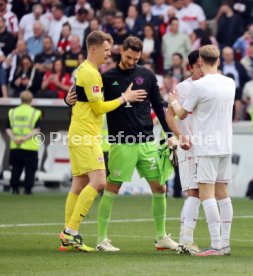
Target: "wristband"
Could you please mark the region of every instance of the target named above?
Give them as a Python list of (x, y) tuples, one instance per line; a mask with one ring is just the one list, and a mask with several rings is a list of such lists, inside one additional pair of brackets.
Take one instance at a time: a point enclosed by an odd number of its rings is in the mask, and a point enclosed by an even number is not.
[(123, 103), (127, 103), (127, 102), (124, 96), (124, 93), (122, 93), (122, 96), (121, 96), (123, 100)]

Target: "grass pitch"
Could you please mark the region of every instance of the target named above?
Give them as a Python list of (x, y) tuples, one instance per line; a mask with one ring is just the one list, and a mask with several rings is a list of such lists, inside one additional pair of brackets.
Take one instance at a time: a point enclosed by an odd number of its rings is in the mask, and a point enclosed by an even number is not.
[[(58, 252), (59, 242), (57, 234), (62, 230), (64, 218), (64, 207), (66, 194), (36, 194), (32, 196), (17, 196), (0, 193), (0, 275), (103, 275), (217, 275), (253, 275), (253, 201), (246, 199), (233, 199), (234, 215), (232, 230), (232, 255), (219, 257), (196, 257), (179, 255), (168, 251), (159, 252), (154, 249), (154, 227), (151, 214), (151, 196), (130, 196), (118, 197), (113, 209), (112, 220), (109, 227), (109, 233), (114, 245), (120, 247), (121, 251), (116, 253), (95, 252), (91, 253), (71, 252)], [(184, 200), (168, 198), (167, 223), (167, 231), (172, 234), (173, 239), (178, 240), (179, 230), (179, 214)], [(100, 199), (98, 198), (81, 226), (80, 231), (88, 245), (95, 246), (97, 229), (96, 218), (98, 204)], [(196, 243), (202, 248), (208, 247), (210, 243), (207, 227), (204, 218), (203, 211), (201, 211), (195, 234)]]

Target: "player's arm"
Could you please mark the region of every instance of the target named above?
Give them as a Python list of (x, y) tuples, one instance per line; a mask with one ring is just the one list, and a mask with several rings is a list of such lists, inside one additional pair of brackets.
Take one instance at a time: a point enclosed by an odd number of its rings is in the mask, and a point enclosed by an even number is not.
[(166, 107), (165, 109), (166, 104), (162, 98), (160, 92), (157, 82), (156, 77), (153, 75), (152, 77), (150, 93), (149, 95), (150, 97), (150, 101), (157, 117), (164, 131), (167, 135), (168, 139), (170, 137), (172, 137), (172, 133), (166, 121)]
[(118, 98), (114, 100), (108, 101), (104, 101), (101, 99), (98, 100), (90, 103), (92, 109), (96, 115), (101, 115), (108, 112), (112, 111), (119, 107), (119, 106), (128, 102), (142, 102), (146, 98), (147, 92), (144, 90), (132, 90), (133, 83), (131, 83), (128, 87), (126, 91)]
[(179, 119), (183, 120), (187, 117), (189, 112), (182, 107), (178, 102), (174, 94), (173, 93), (169, 93), (169, 103), (171, 107), (172, 107), (175, 114), (177, 115)]
[(175, 116), (175, 113), (172, 107), (169, 106), (167, 109), (166, 116), (166, 121), (168, 125), (168, 126), (170, 129), (176, 136), (178, 138), (180, 137), (181, 133), (178, 126)]

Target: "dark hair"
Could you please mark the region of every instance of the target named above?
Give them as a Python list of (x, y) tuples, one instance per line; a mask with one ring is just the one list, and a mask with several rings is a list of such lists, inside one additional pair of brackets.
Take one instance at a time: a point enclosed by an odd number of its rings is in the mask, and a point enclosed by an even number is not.
[(126, 50), (130, 49), (136, 52), (142, 52), (143, 48), (143, 44), (142, 42), (138, 37), (134, 36), (128, 36), (124, 41), (122, 46), (124, 51), (126, 51)]
[(93, 31), (87, 36), (86, 43), (87, 49), (88, 49), (92, 46), (99, 46), (103, 44), (105, 40), (112, 44), (113, 42), (113, 40), (110, 34), (105, 33), (102, 31)]
[(60, 75), (60, 79), (62, 79), (64, 76), (66, 72), (65, 64), (64, 63), (62, 59), (60, 58), (56, 58), (53, 62), (52, 69), (52, 73), (56, 73), (55, 70), (55, 66), (56, 62), (60, 61), (62, 65), (62, 67)]
[(65, 22), (62, 26), (63, 27), (68, 26), (70, 30), (72, 30), (71, 25), (70, 26), (69, 22)]
[(173, 17), (169, 19), (169, 24), (170, 26), (173, 22), (174, 21), (178, 21), (178, 18), (177, 17)]
[(172, 56), (178, 56), (182, 61), (183, 59), (183, 57), (181, 53), (176, 53), (178, 52), (174, 53), (173, 52)]
[(196, 64), (199, 57), (199, 51), (197, 50), (195, 50), (191, 52), (188, 56), (188, 62), (190, 67), (192, 68), (194, 64)]

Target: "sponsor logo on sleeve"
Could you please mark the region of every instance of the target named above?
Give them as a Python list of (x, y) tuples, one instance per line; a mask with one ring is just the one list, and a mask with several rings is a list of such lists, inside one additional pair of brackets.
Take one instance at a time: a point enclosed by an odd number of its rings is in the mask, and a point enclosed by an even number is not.
[(100, 86), (96, 85), (98, 86), (92, 86), (92, 91), (93, 95), (96, 95), (100, 93), (101, 91)]

